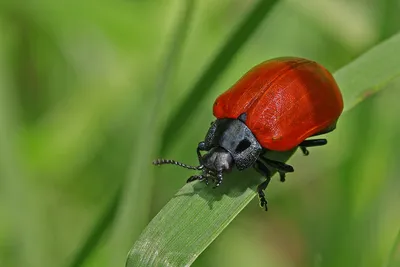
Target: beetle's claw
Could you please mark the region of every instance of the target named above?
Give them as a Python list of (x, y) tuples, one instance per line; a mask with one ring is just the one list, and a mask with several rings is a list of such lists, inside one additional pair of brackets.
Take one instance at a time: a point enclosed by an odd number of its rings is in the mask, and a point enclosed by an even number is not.
[(217, 174), (217, 178), (215, 184), (214, 188), (213, 186), (214, 189), (218, 187), (222, 184), (223, 178), (222, 174), (221, 172)]
[(285, 182), (286, 180), (286, 174), (283, 172), (279, 172), (280, 180), (280, 182)]
[(300, 146), (300, 150), (301, 149), (304, 156), (308, 156), (309, 154), (309, 153), (308, 149), (304, 146)]
[(260, 207), (265, 209), (265, 211), (268, 211), (267, 203), (268, 203), (265, 197), (265, 193), (263, 191), (259, 191), (258, 194)]
[(264, 198), (266, 197), (260, 197), (260, 207), (265, 209), (265, 211), (268, 211), (268, 208), (267, 203), (268, 203), (266, 199)]

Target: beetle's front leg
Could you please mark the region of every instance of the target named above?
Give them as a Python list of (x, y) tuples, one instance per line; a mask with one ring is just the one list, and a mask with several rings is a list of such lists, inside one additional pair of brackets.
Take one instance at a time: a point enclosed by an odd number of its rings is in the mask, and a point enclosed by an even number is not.
[(222, 184), (223, 180), (223, 175), (222, 171), (219, 171), (216, 176), (215, 182), (215, 186), (213, 187), (214, 189), (218, 187)]
[(199, 142), (199, 143), (197, 147), (197, 151), (196, 149), (198, 158), (200, 164), (202, 164), (201, 159), (202, 158), (201, 151), (207, 151), (206, 146), (204, 141), (203, 141)]

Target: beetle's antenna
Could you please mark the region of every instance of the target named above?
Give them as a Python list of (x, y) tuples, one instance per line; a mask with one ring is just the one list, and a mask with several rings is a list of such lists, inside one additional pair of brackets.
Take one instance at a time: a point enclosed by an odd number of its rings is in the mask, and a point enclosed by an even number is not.
[(154, 163), (152, 164), (156, 165), (171, 164), (179, 166), (188, 169), (197, 170), (201, 170), (205, 167), (203, 165), (197, 166), (193, 166), (182, 163), (174, 160), (166, 159), (158, 159), (152, 162)]

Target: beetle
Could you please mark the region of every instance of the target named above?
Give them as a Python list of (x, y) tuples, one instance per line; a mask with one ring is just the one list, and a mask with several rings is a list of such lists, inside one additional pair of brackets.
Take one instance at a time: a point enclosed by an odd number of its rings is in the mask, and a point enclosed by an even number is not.
[(284, 182), (286, 173), (295, 171), (291, 165), (268, 158), (265, 152), (272, 151), (288, 151), (299, 147), (305, 156), (309, 154), (308, 147), (321, 146), (327, 144), (327, 139), (308, 139), (312, 137), (331, 132), (336, 128), (337, 122), (343, 110), (343, 101), (341, 92), (331, 73), (325, 67), (314, 61), (297, 57), (281, 57), (265, 61), (252, 68), (229, 89), (216, 98), (213, 107), (213, 113), (216, 118), (212, 123), (203, 141), (198, 144), (197, 151), (199, 166), (191, 166), (174, 160), (160, 159), (153, 161), (154, 165), (173, 164), (189, 169), (201, 171), (201, 174), (192, 176), (187, 179), (188, 183), (197, 180), (204, 181), (208, 186), (209, 180), (214, 181), (216, 188), (223, 183), (223, 174), (235, 167), (240, 171), (248, 168), (253, 167), (265, 177), (265, 181), (258, 185), (257, 191), (261, 207), (267, 209), (267, 201), (264, 192), (270, 182), (273, 171), (279, 172), (280, 181)]

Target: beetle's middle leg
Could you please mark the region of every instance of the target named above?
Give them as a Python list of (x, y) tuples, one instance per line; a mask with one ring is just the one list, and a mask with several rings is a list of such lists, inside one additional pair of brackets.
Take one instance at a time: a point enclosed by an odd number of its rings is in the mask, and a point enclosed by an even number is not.
[(261, 158), (267, 166), (269, 166), (274, 169), (278, 172), (280, 177), (280, 181), (283, 182), (285, 181), (286, 173), (293, 172), (294, 170), (294, 168), (292, 166), (282, 162), (269, 159), (263, 156), (260, 156), (260, 160)]

